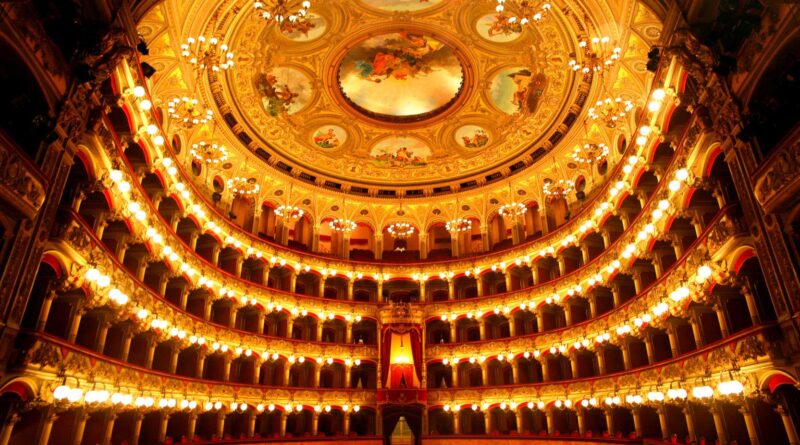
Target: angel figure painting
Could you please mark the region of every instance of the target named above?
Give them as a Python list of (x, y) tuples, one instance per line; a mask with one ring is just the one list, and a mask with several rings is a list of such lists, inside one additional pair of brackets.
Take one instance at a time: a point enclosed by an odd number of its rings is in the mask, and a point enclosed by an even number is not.
[(339, 148), (346, 138), (346, 132), (340, 127), (331, 125), (333, 126), (327, 126), (317, 129), (312, 138), (314, 143), (320, 148), (329, 149)]
[(339, 73), (339, 82), (342, 93), (351, 103), (368, 112), (388, 116), (413, 116), (431, 112), (450, 103), (460, 91), (463, 80), (463, 69), (452, 48), (437, 39), (423, 34), (407, 32), (397, 32), (367, 38), (349, 51), (341, 62)]
[(423, 167), (427, 165), (427, 159), (431, 154), (431, 150), (423, 141), (410, 137), (394, 137), (382, 141), (375, 145), (371, 151), (370, 155), (376, 165), (382, 167)]
[(271, 116), (276, 117), (283, 114), (293, 114), (304, 108), (308, 103), (311, 96), (311, 84), (307, 77), (298, 70), (291, 68), (277, 68), (258, 75), (256, 81), (257, 90), (261, 97), (264, 109)]
[(490, 141), (490, 137), (486, 130), (476, 125), (468, 125), (458, 129), (455, 134), (455, 138), (460, 145), (465, 148), (481, 148), (487, 145)]
[(514, 114), (518, 113), (529, 114), (535, 112), (546, 85), (546, 77), (541, 73), (533, 73), (529, 68), (511, 68), (498, 73), (492, 82), (489, 93), (496, 106), (508, 114)]
[(444, 0), (363, 0), (363, 2), (375, 8), (387, 11), (418, 11), (426, 9), (442, 2)]
[(476, 25), (477, 30), (480, 35), (488, 40), (500, 43), (510, 42), (520, 37), (523, 30), (521, 23), (517, 20), (512, 22), (509, 16), (502, 14), (487, 15), (479, 19)]

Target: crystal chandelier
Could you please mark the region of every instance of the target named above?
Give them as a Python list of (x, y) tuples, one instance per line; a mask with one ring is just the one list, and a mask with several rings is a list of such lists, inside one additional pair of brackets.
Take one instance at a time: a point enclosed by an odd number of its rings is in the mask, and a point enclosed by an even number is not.
[(393, 238), (398, 239), (406, 239), (411, 236), (415, 233), (415, 228), (411, 224), (404, 222), (398, 222), (392, 224), (388, 226), (387, 231)]
[(457, 197), (456, 202), (456, 210), (455, 218), (445, 223), (446, 230), (452, 234), (463, 232), (467, 232), (472, 230), (472, 220), (465, 218), (458, 217), (458, 213), (460, 209), (459, 205), (459, 201)]
[(303, 1), (281, 0), (267, 0), (263, 1), (257, 0), (252, 3), (258, 16), (268, 22), (275, 22), (282, 30), (287, 31), (286, 26), (288, 25), (288, 31), (292, 30), (294, 26), (299, 26), (307, 22), (308, 12), (311, 6), (311, 2), (307, 0)]
[(335, 218), (329, 222), (329, 227), (334, 231), (342, 233), (349, 233), (353, 231), (357, 228), (357, 223), (352, 220), (347, 218), (346, 203), (345, 199), (343, 197), (342, 202), (342, 206), (341, 208), (344, 215), (342, 218)]
[(567, 196), (567, 194), (574, 190), (574, 182), (570, 180), (564, 179), (560, 179), (556, 181), (552, 180), (545, 182), (543, 189), (543, 194), (550, 199), (554, 199), (563, 198)]
[(193, 144), (190, 153), (194, 159), (209, 164), (217, 164), (226, 161), (228, 158), (228, 153), (226, 149), (223, 145), (216, 143), (212, 143), (204, 141), (200, 141), (200, 142)]
[[(496, 20), (500, 24), (510, 27), (521, 25), (525, 25), (532, 22), (536, 23), (542, 20), (550, 11), (552, 7), (549, 2), (521, 0), (517, 1), (513, 0), (509, 1), (505, 0), (497, 0), (496, 10), (498, 14)], [(506, 11), (507, 4), (509, 11)], [(509, 16), (505, 13), (513, 14)]]
[(513, 218), (519, 217), (523, 215), (527, 212), (527, 207), (523, 203), (519, 202), (510, 202), (512, 203), (505, 204), (498, 209), (498, 214), (504, 217), (508, 217)]
[(220, 42), (217, 37), (206, 38), (202, 35), (196, 38), (190, 36), (185, 43), (181, 44), (181, 56), (185, 59), (197, 69), (199, 73), (208, 70), (215, 72), (231, 68), (234, 64), (234, 53), (230, 51), (228, 45)]
[(448, 221), (445, 226), (447, 231), (451, 233), (455, 233), (466, 232), (471, 231), (473, 224), (471, 219), (465, 218), (455, 218), (455, 219)]
[(355, 221), (345, 218), (335, 218), (329, 222), (329, 227), (333, 230), (337, 232), (345, 233), (349, 233), (357, 228), (357, 224)]
[(515, 201), (513, 195), (512, 186), (509, 182), (509, 202), (501, 206), (498, 210), (498, 214), (504, 217), (515, 219), (518, 217), (522, 216), (526, 213), (528, 209), (523, 203)]
[(569, 61), (569, 66), (575, 71), (580, 71), (584, 73), (595, 72), (601, 72), (610, 67), (620, 59), (622, 51), (620, 47), (612, 45), (609, 36), (595, 37), (589, 39), (584, 39), (580, 41), (578, 46), (584, 51), (584, 57), (582, 63), (575, 58)]
[(297, 220), (304, 215), (304, 211), (297, 206), (289, 205), (282, 205), (275, 209), (274, 213), (279, 217), (281, 217), (284, 221), (288, 221)]
[(289, 192), (287, 199), (287, 204), (284, 204), (276, 208), (274, 212), (278, 217), (282, 218), (284, 222), (288, 222), (295, 221), (299, 219), (304, 215), (304, 211), (298, 207), (290, 204), (293, 188), (293, 184), (290, 184)]
[(213, 119), (213, 111), (205, 106), (200, 104), (198, 99), (185, 96), (183, 97), (174, 97), (167, 102), (167, 112), (170, 117), (188, 129), (196, 125), (207, 123)]
[(633, 101), (628, 100), (624, 100), (620, 97), (613, 98), (608, 96), (606, 99), (597, 101), (594, 107), (589, 108), (588, 113), (589, 119), (602, 122), (608, 128), (615, 128), (634, 107)]
[(585, 142), (584, 145), (576, 146), (572, 155), (573, 160), (579, 164), (586, 165), (592, 165), (600, 162), (607, 157), (609, 151), (609, 147), (603, 143)]
[(227, 180), (227, 188), (236, 195), (241, 196), (248, 196), (256, 194), (259, 192), (260, 188), (255, 179), (256, 178), (234, 177)]

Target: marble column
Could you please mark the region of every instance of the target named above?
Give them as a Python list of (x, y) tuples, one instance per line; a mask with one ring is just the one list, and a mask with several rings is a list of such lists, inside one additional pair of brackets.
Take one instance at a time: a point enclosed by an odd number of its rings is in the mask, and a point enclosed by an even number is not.
[(756, 426), (755, 420), (751, 411), (748, 406), (748, 402), (749, 401), (745, 400), (744, 405), (738, 410), (743, 416), (745, 423), (746, 428), (751, 445), (760, 445), (760, 440), (758, 436), (758, 430)]
[(87, 412), (85, 408), (80, 408), (76, 413), (75, 424), (72, 436), (72, 445), (80, 445), (83, 439), (86, 423), (90, 416), (89, 412)]
[(786, 433), (790, 445), (800, 445), (800, 439), (797, 432), (790, 414), (783, 406), (779, 404), (776, 409), (776, 411), (781, 417)]
[(12, 433), (15, 425), (21, 418), (15, 413), (11, 413), (6, 419), (2, 426), (2, 430), (0, 430), (0, 445), (8, 445)]
[(714, 424), (717, 435), (718, 440), (720, 445), (728, 445), (727, 431), (726, 430), (724, 421), (722, 407), (715, 403), (709, 408), (713, 417)]
[(160, 443), (164, 443), (166, 440), (167, 430), (169, 419), (171, 415), (166, 412), (162, 412), (159, 420), (158, 441)]
[(113, 412), (108, 412), (105, 420), (103, 437), (102, 441), (102, 445), (111, 445), (113, 430), (117, 416), (117, 414)]
[(691, 406), (688, 403), (684, 406), (683, 411), (687, 427), (687, 433), (690, 441), (695, 442), (697, 441), (697, 438), (693, 414)]
[(615, 431), (613, 415), (613, 409), (611, 408), (606, 408), (605, 410), (604, 408), (604, 413), (606, 422), (606, 426), (610, 436), (614, 435), (616, 431)]
[(188, 422), (186, 436), (187, 440), (190, 442), (194, 440), (197, 418), (197, 413), (191, 412), (188, 417)]
[(49, 440), (53, 425), (55, 421), (58, 417), (56, 414), (54, 409), (52, 407), (44, 409), (41, 420), (39, 426), (38, 433), (36, 441), (37, 445), (48, 445)]

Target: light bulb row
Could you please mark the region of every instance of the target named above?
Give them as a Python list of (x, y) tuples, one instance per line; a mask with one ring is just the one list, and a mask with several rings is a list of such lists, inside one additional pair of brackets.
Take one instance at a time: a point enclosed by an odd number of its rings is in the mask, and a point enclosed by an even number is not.
[[(178, 173), (170, 158), (163, 158), (162, 161), (171, 177), (177, 175)], [(608, 202), (602, 202), (595, 212), (595, 217), (600, 217), (613, 206)], [(181, 197), (188, 200), (192, 195), (182, 183), (176, 181), (175, 186), (179, 190)], [(633, 167), (638, 161), (638, 157), (631, 157), (628, 163), (623, 170), (626, 175), (633, 171)], [(608, 191), (612, 198), (616, 196), (624, 185), (624, 181), (620, 181)], [(242, 248), (242, 242), (230, 235), (223, 238), (237, 248)], [(195, 216), (202, 218), (206, 215), (199, 205), (193, 204), (190, 208), (194, 211), (196, 211)], [(207, 226), (217, 234), (221, 234), (221, 228), (212, 221), (208, 221)], [(562, 245), (570, 245), (570, 238), (574, 244), (577, 238), (574, 234), (570, 234), (562, 241)], [(124, 180), (119, 186), (121, 192), (130, 191), (130, 183)], [(658, 90), (653, 95), (654, 101), (663, 100), (665, 96), (662, 90)], [(581, 227), (582, 232), (588, 231), (595, 223), (587, 221)], [(257, 257), (262, 257), (261, 252), (256, 250), (251, 247), (247, 247), (247, 253), (253, 253)], [(304, 267), (298, 262), (295, 268), (308, 271), (312, 268), (308, 265)], [(542, 249), (541, 253), (554, 253), (555, 249), (551, 246), (546, 249)], [(285, 264), (285, 260), (273, 257), (277, 263)], [(450, 272), (441, 275), (443, 279), (455, 274)], [(525, 257), (517, 258), (516, 263), (521, 263)], [(382, 278), (388, 278), (389, 274), (382, 274)], [(466, 275), (470, 274), (471, 270), (464, 271)], [(472, 270), (478, 271), (481, 267), (476, 267)], [(141, 217), (141, 213), (137, 213), (137, 217)], [(645, 143), (637, 144), (641, 147)], [(171, 256), (176, 256), (173, 251)], [(376, 276), (381, 277), (381, 273)]]
[[(222, 227), (212, 221), (209, 214), (203, 211), (199, 204), (183, 206), (190, 211), (204, 224), (212, 223), (208, 226), (223, 239), (233, 239), (238, 241), (237, 246), (245, 246), (245, 250), (249, 252), (255, 252), (257, 257), (268, 256), (276, 257), (281, 262), (280, 254), (271, 246), (265, 244), (261, 246), (251, 243), (260, 241), (253, 240), (239, 241), (237, 237), (224, 233)], [(577, 240), (576, 235), (584, 234), (590, 228), (597, 227), (597, 223), (604, 215), (613, 210), (611, 203), (606, 201), (600, 204), (593, 214), (589, 213), (587, 220), (581, 225), (579, 231), (565, 235), (561, 242), (551, 242), (550, 246), (538, 250), (541, 251), (553, 251), (560, 246), (564, 247), (573, 244), (566, 240), (570, 238)], [(179, 172), (174, 164), (174, 160), (167, 155), (162, 145), (154, 144), (162, 153), (162, 163), (166, 169), (173, 184), (183, 184), (179, 194), (181, 198), (191, 204), (194, 197), (185, 184), (178, 178)], [(639, 162), (639, 157), (630, 157), (627, 164), (623, 166), (623, 174), (628, 177)], [(529, 248), (527, 253), (506, 261), (511, 262), (535, 255), (536, 251)], [(291, 211), (287, 210), (283, 213), (290, 215), (301, 215), (303, 210), (292, 205)], [(654, 98), (661, 97), (662, 102), (665, 97), (663, 90), (655, 90), (653, 102), (659, 102)], [(307, 269), (317, 271), (326, 266), (312, 265)], [(233, 232), (241, 229), (235, 228), (226, 221), (227, 229)], [(375, 276), (378, 272), (365, 272), (359, 272), (366, 276)], [(486, 270), (489, 264), (482, 266), (475, 266), (474, 268)], [(615, 193), (611, 192), (611, 200), (618, 194), (619, 188)], [(398, 278), (400, 274), (391, 274)], [(290, 262), (301, 263), (291, 260), (286, 260)], [(644, 144), (638, 144), (641, 149)], [(245, 235), (244, 239), (251, 238)], [(429, 273), (430, 277), (436, 274)], [(628, 182), (622, 181), (622, 185)], [(197, 202), (203, 202), (199, 198)], [(468, 273), (467, 269), (462, 273)], [(657, 107), (654, 112), (658, 111)]]
[[(508, 350), (487, 355), (481, 354), (463, 358), (454, 356), (440, 358), (430, 357), (429, 362), (440, 360), (445, 365), (455, 366), (463, 361), (467, 361), (471, 364), (482, 363), (491, 358), (501, 361), (512, 361), (521, 358), (528, 359), (532, 358), (537, 360), (547, 355), (568, 354), (574, 351), (587, 350), (593, 350), (607, 343), (615, 343), (619, 340), (629, 335), (636, 335), (650, 326), (667, 319), (671, 314), (677, 314), (680, 307), (684, 305), (686, 300), (696, 294), (705, 290), (704, 286), (710, 283), (715, 272), (711, 266), (705, 264), (698, 267), (692, 281), (696, 283), (701, 290), (692, 291), (688, 286), (681, 285), (667, 293), (668, 297), (653, 302), (648, 311), (633, 315), (630, 321), (611, 326), (599, 332), (588, 331), (579, 333), (575, 340), (564, 339), (551, 345), (532, 350), (512, 351)], [(495, 308), (495, 313), (501, 312), (508, 314), (510, 308)], [(468, 318), (474, 317), (473, 313), (468, 313)], [(439, 347), (446, 347), (449, 345), (439, 345)]]
[[(113, 392), (93, 389), (84, 392), (83, 388), (61, 384), (53, 390), (53, 398), (57, 403), (72, 404), (82, 404), (88, 406), (96, 406), (101, 405), (121, 407), (131, 407), (149, 409), (193, 411), (220, 411), (227, 408), (231, 412), (237, 411), (242, 412), (252, 409), (260, 413), (265, 411), (270, 412), (282, 408), (288, 413), (302, 411), (307, 405), (289, 402), (279, 404), (271, 403), (262, 403), (254, 404), (235, 400), (227, 404), (220, 400), (209, 399), (205, 401), (194, 399), (167, 397), (156, 398), (146, 395), (135, 396), (126, 392)], [(357, 404), (351, 405), (346, 403), (341, 405), (325, 405), (315, 404), (309, 408), (318, 413), (324, 412), (328, 413), (335, 409), (345, 412), (360, 412), (361, 406)]]
[[(523, 310), (534, 310), (542, 305), (557, 304), (576, 295), (583, 295), (594, 287), (607, 284), (615, 275), (635, 258), (639, 252), (645, 248), (651, 240), (659, 236), (659, 223), (664, 220), (667, 213), (671, 208), (670, 202), (675, 198), (659, 200), (650, 214), (650, 222), (642, 222), (640, 230), (627, 232), (626, 236), (632, 237), (631, 243), (626, 244), (618, 258), (611, 261), (596, 273), (577, 280), (578, 282), (564, 290), (511, 305)], [(453, 321), (462, 317), (471, 318), (480, 317), (493, 311), (497, 315), (500, 310), (499, 306), (493, 309), (485, 308), (470, 310), (460, 313), (456, 311), (439, 315), (443, 321)], [(678, 193), (689, 178), (687, 169), (678, 169), (675, 174), (675, 179), (669, 183), (678, 183), (678, 188), (670, 188), (671, 193)], [(493, 265), (491, 270), (505, 270), (508, 265), (502, 262), (500, 265)], [(616, 183), (611, 189), (611, 194), (616, 194), (624, 187)], [(506, 304), (502, 309), (503, 313), (508, 314), (510, 306)], [(481, 273), (480, 269), (471, 271), (476, 275)], [(543, 256), (552, 255), (552, 252), (542, 252)], [(703, 269), (703, 273), (708, 273), (707, 269)]]
[(691, 387), (687, 390), (683, 388), (670, 388), (666, 394), (661, 391), (650, 391), (645, 394), (631, 393), (622, 396), (614, 394), (602, 398), (590, 397), (572, 400), (568, 398), (556, 399), (546, 402), (542, 400), (522, 402), (511, 400), (462, 404), (454, 402), (445, 404), (440, 407), (446, 412), (458, 412), (465, 408), (474, 411), (487, 411), (494, 408), (514, 411), (525, 407), (529, 409), (545, 410), (549, 406), (560, 409), (582, 408), (586, 409), (622, 406), (634, 407), (649, 403), (661, 403), (666, 402), (681, 403), (689, 399), (690, 394), (694, 400), (702, 401), (712, 399), (715, 395), (725, 397), (734, 397), (742, 395), (745, 389), (743, 384), (737, 380), (720, 381), (715, 388), (705, 385)]
[[(220, 284), (230, 279), (212, 267), (204, 275), (183, 258), (179, 253), (168, 244), (166, 238), (171, 234), (164, 235), (150, 224), (148, 216), (141, 205), (130, 196), (132, 187), (126, 174), (119, 170), (112, 170), (109, 175), (110, 179), (116, 184), (117, 190), (128, 205), (120, 211), (130, 217), (132, 230), (137, 231), (137, 223), (141, 226), (148, 242), (151, 246), (154, 255), (159, 256), (166, 262), (171, 263), (175, 269), (183, 273), (189, 281), (216, 293), (221, 297), (229, 298), (242, 304), (254, 306), (258, 304), (271, 311), (286, 311), (296, 317), (312, 315), (322, 320), (332, 320), (338, 318), (348, 322), (358, 322), (362, 320), (361, 314), (350, 312), (338, 313), (322, 308), (311, 310), (297, 306), (293, 304), (269, 301)], [(241, 249), (241, 243), (229, 236), (226, 240), (230, 245)], [(335, 276), (337, 272), (333, 269), (326, 270), (326, 274)], [(295, 264), (297, 271), (304, 270), (302, 265)], [(110, 279), (99, 277), (100, 281), (110, 281)], [(186, 192), (179, 184), (176, 189)], [(212, 226), (210, 230), (215, 231), (219, 226)], [(94, 278), (94, 273), (86, 279)], [(309, 266), (305, 266), (305, 270), (309, 271)], [(276, 263), (280, 261), (275, 259)]]
[(284, 356), (289, 363), (302, 363), (308, 359), (321, 365), (326, 364), (341, 363), (347, 366), (360, 366), (362, 359), (353, 357), (344, 357), (318, 356), (313, 358), (300, 355), (294, 352), (282, 354), (276, 351), (262, 350), (258, 352), (260, 348), (248, 346), (241, 344), (232, 344), (218, 339), (208, 340), (203, 336), (186, 330), (174, 324), (142, 307), (127, 304), (131, 299), (118, 288), (110, 286), (108, 276), (95, 267), (89, 267), (84, 274), (85, 279), (95, 286), (89, 287), (90, 291), (105, 295), (127, 311), (144, 325), (188, 346), (192, 345), (205, 346), (216, 352), (229, 353), (237, 357), (249, 357), (257, 355), (263, 360), (277, 360)]
[[(130, 183), (121, 179), (121, 172), (113, 171), (111, 177), (120, 180), (119, 188), (122, 193), (130, 191)], [(162, 158), (162, 164), (171, 176), (178, 175), (177, 169), (170, 158)], [(632, 155), (622, 170), (627, 174), (631, 173), (639, 158)], [(618, 181), (609, 190), (609, 194), (613, 199), (625, 186), (624, 181)], [(177, 181), (174, 185), (183, 198), (187, 199), (191, 196), (184, 184)], [(226, 243), (236, 248), (242, 249), (242, 242), (229, 235), (224, 238)], [(595, 212), (596, 216), (601, 217), (612, 205), (608, 202), (603, 202)], [(148, 228), (148, 238), (157, 242), (164, 238), (152, 228)], [(135, 217), (142, 221), (146, 216), (136, 203), (132, 203)], [(640, 235), (641, 240), (646, 240), (648, 233), (653, 234), (655, 230), (653, 225), (648, 225)], [(191, 209), (195, 211), (195, 216), (202, 218), (206, 214), (198, 204), (192, 204)], [(221, 236), (221, 228), (212, 221), (208, 221), (207, 227), (217, 234)], [(562, 296), (556, 294), (544, 298), (544, 303), (551, 303), (558, 302)], [(579, 285), (566, 291), (567, 297), (581, 292), (583, 286)], [(578, 238), (570, 234), (561, 243), (566, 246), (574, 243)], [(635, 252), (635, 247), (631, 243), (623, 254), (623, 257), (631, 257)], [(296, 263), (294, 268), (298, 271), (311, 271), (311, 266)], [(197, 272), (185, 264), (181, 264), (181, 270), (191, 276)], [(616, 259), (607, 270), (610, 274), (614, 273), (621, 263)], [(221, 288), (220, 292), (226, 296), (235, 298), (236, 294), (233, 290)], [(540, 255), (552, 255), (556, 252), (552, 246), (545, 250), (539, 251)], [(274, 257), (270, 257), (270, 263), (285, 265), (285, 260)], [(201, 284), (211, 288), (214, 282), (201, 276)], [(179, 260), (178, 254), (170, 249), (167, 253), (170, 260)], [(451, 271), (441, 273), (440, 278), (449, 279), (455, 274)], [(428, 279), (428, 274), (415, 274), (413, 279)], [(589, 286), (595, 285), (592, 281), (598, 282), (599, 275), (586, 281)], [(323, 269), (323, 275), (329, 274), (335, 275), (337, 271), (330, 269)], [(255, 252), (249, 247), (247, 253), (256, 257), (260, 257), (260, 252)], [(473, 272), (480, 273), (480, 267), (465, 271), (465, 276)], [(516, 259), (515, 264), (520, 264), (524, 261), (528, 262), (529, 258), (524, 257)], [(592, 225), (584, 223), (581, 227), (581, 231), (588, 231)], [(648, 127), (642, 127), (641, 134), (649, 136), (652, 131), (643, 129)], [(389, 279), (389, 274), (378, 274), (376, 278)], [(685, 171), (677, 177), (684, 179), (689, 176)], [(655, 93), (654, 98), (663, 98), (664, 94)], [(658, 209), (653, 216), (658, 216), (664, 210)], [(638, 145), (643, 146), (647, 141), (637, 141)], [(490, 269), (497, 270), (498, 265), (493, 264)], [(255, 305), (256, 300), (251, 297), (250, 302)], [(501, 263), (499, 267), (505, 270), (505, 264)], [(675, 187), (669, 187), (675, 192)], [(346, 274), (352, 276), (351, 271)], [(527, 304), (522, 302), (521, 307)]]

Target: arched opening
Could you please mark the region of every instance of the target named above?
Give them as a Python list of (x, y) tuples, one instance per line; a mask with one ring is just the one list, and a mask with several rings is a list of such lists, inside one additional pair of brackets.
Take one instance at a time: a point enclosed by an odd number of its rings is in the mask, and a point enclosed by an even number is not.
[(401, 237), (393, 236), (389, 230), (391, 225), (384, 227), (383, 234), (383, 247), (382, 260), (387, 261), (401, 262), (408, 261), (416, 261), (420, 259), (420, 240), (419, 231), (415, 226), (412, 234), (405, 237)]
[(375, 259), (375, 234), (373, 228), (367, 224), (357, 223), (357, 227), (350, 235), (349, 247), (350, 245), (349, 257), (351, 260), (358, 261), (370, 261)]

